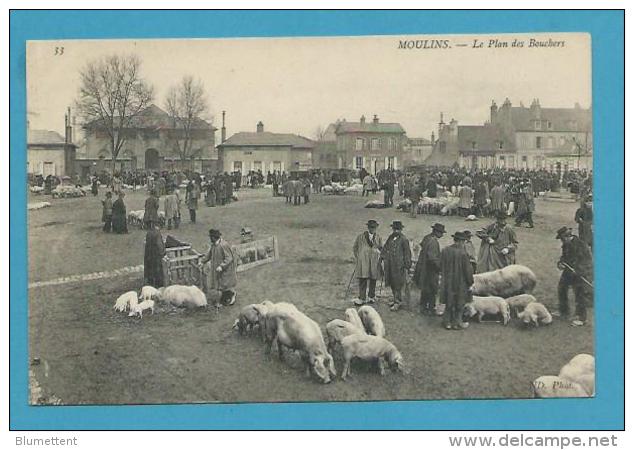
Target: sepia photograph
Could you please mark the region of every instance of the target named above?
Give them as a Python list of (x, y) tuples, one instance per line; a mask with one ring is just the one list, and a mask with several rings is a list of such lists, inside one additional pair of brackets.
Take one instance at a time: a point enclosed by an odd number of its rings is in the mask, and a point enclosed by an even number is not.
[(595, 396), (593, 193), (592, 44), (589, 33), (530, 33), (272, 38), (30, 40), (26, 44), (29, 404), (33, 405), (89, 405), (567, 398)]

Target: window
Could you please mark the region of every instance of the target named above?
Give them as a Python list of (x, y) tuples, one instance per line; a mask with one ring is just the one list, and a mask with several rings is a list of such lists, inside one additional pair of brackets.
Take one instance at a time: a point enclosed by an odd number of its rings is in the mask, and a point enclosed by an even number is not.
[(378, 138), (372, 138), (371, 141), (371, 150), (379, 150), (380, 148), (380, 142)]
[(551, 121), (547, 121), (547, 129), (551, 130), (552, 128), (552, 123)]
[(253, 164), (253, 170), (256, 171), (261, 171), (262, 169), (262, 161), (254, 161)]
[(362, 138), (357, 138), (356, 141), (355, 149), (359, 151), (364, 149), (364, 139)]
[(521, 162), (523, 170), (528, 168), (528, 160), (527, 156), (522, 156)]
[(504, 148), (503, 141), (499, 141), (498, 146), (499, 149), (503, 149)]
[(566, 141), (565, 137), (561, 136), (559, 139), (559, 146), (564, 146)]
[(537, 120), (534, 122), (534, 126), (535, 130), (541, 130), (542, 126), (541, 125), (541, 121)]
[(356, 169), (360, 169), (363, 168), (363, 157), (361, 156), (356, 156), (355, 159), (355, 167)]
[(242, 162), (240, 161), (234, 161), (233, 164), (233, 170), (234, 172), (238, 172), (242, 173)]
[(500, 155), (499, 158), (499, 167), (501, 168), (505, 168), (505, 163), (506, 163), (504, 155)]
[(514, 156), (509, 156), (508, 159), (508, 168), (515, 168), (515, 160)]
[(472, 141), (471, 146), (471, 148), (475, 150), (477, 148), (477, 144), (476, 141)]
[(535, 147), (538, 149), (542, 148), (542, 137), (538, 136), (535, 139)]
[(388, 159), (388, 168), (391, 169), (396, 169), (395, 164), (395, 157), (391, 156), (389, 156)]
[(396, 138), (392, 137), (391, 136), (388, 140), (388, 150), (397, 150), (397, 142)]

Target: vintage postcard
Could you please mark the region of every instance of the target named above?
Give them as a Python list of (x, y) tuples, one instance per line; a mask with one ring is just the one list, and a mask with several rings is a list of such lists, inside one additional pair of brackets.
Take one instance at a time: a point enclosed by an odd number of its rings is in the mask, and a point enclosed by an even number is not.
[(26, 58), (27, 100), (29, 383), (31, 405), (57, 405), (488, 399), (594, 396), (593, 137), (590, 34), (577, 33), (477, 35), (409, 35), (345, 37), (28, 41)]

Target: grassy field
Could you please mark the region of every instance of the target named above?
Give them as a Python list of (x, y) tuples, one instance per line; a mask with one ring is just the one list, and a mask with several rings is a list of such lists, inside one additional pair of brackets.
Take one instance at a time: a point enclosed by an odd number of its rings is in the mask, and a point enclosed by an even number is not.
[[(207, 246), (207, 229), (220, 228), (227, 240), (238, 242), (240, 227), (249, 226), (257, 237), (278, 236), (281, 260), (239, 274), (238, 305), (220, 310), (158, 312), (138, 320), (113, 311), (114, 300), (123, 292), (142, 287), (142, 274), (31, 289), (29, 293), (30, 357), (41, 361), (31, 368), (41, 389), (40, 404), (54, 399), (65, 404), (297, 401), (333, 401), (458, 398), (519, 398), (531, 396), (530, 382), (538, 376), (554, 374), (573, 356), (581, 352), (594, 353), (593, 325), (575, 329), (561, 320), (535, 330), (527, 330), (512, 322), (507, 328), (497, 324), (474, 324), (463, 333), (442, 330), (439, 317), (422, 317), (417, 311), (418, 290), (412, 291), (412, 306), (392, 314), (384, 301), (376, 306), (386, 325), (388, 338), (402, 351), (407, 372), (379, 375), (374, 367), (355, 364), (351, 379), (324, 385), (304, 376), (298, 357), (289, 357), (285, 363), (265, 355), (263, 343), (256, 337), (241, 337), (230, 328), (241, 305), (266, 300), (292, 302), (323, 326), (331, 319), (340, 318), (350, 303), (344, 300), (345, 289), (354, 266), (351, 251), (353, 240), (371, 217), (381, 222), (380, 233), (385, 239), (392, 219), (403, 220), (406, 235), (418, 243), (434, 222), (442, 221), (450, 232), (481, 227), (489, 221), (467, 222), (458, 217), (418, 216), (415, 220), (393, 209), (377, 210), (362, 208), (366, 200), (356, 196), (312, 196), (310, 205), (287, 206), (282, 198), (271, 198), (269, 189), (239, 191), (239, 201), (224, 207), (200, 208), (195, 226), (186, 221), (173, 235), (203, 252)], [(133, 230), (127, 235), (106, 235), (100, 231), (101, 198), (59, 199), (32, 198), (52, 201), (52, 207), (29, 212), (29, 282), (47, 280), (75, 274), (105, 271), (143, 263), (143, 231)], [(535, 296), (551, 310), (555, 309), (560, 243), (553, 238), (560, 226), (571, 225), (576, 204), (537, 201), (534, 229), (516, 228), (519, 241), (518, 262), (531, 267), (539, 279)], [(146, 193), (137, 192), (126, 195), (127, 210), (142, 209)], [(450, 244), (451, 237), (444, 237), (441, 245)], [(336, 357), (338, 371), (342, 362)]]

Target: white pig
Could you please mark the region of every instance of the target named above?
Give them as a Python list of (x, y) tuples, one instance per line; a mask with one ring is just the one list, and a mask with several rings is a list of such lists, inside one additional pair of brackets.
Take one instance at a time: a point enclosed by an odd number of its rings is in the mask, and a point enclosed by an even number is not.
[(367, 305), (364, 305), (359, 308), (358, 313), (364, 328), (367, 333), (368, 334), (384, 338), (386, 334), (385, 326), (378, 312), (371, 306)]
[(385, 370), (384, 361), (387, 361), (389, 366), (394, 369), (401, 371), (403, 370), (403, 359), (401, 354), (394, 345), (382, 337), (370, 335), (365, 335), (357, 333), (348, 336), (343, 339), (341, 344), (343, 349), (344, 366), (340, 377), (345, 380), (347, 376), (351, 374), (350, 365), (352, 359), (356, 358), (367, 361), (377, 361), (380, 374), (384, 376)]

